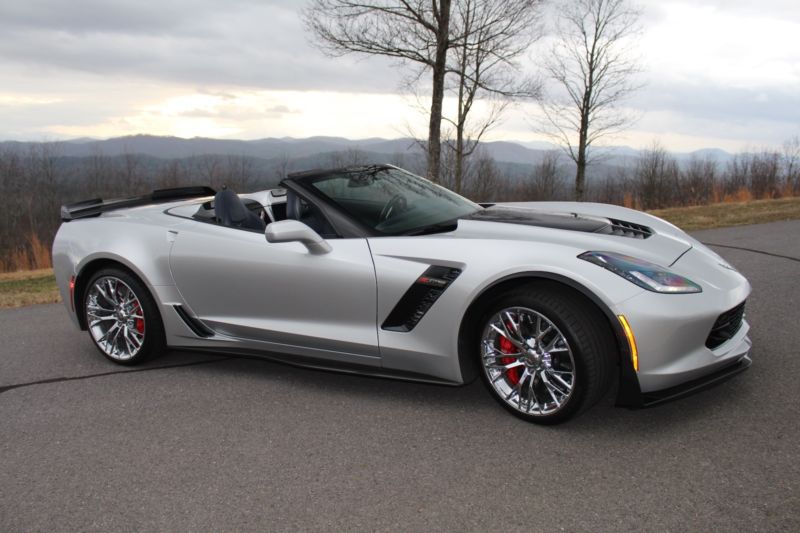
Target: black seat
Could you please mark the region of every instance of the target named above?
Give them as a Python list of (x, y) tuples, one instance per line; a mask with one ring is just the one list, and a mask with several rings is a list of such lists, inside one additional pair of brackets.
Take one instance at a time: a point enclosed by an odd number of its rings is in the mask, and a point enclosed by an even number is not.
[(257, 215), (249, 209), (246, 206), (235, 192), (229, 189), (224, 189), (216, 193), (214, 201), (215, 214), (220, 224), (229, 227), (248, 229), (263, 231), (266, 226), (264, 221)]
[(323, 237), (333, 237), (336, 235), (334, 229), (330, 224), (321, 214), (318, 209), (306, 202), (292, 190), (288, 190), (286, 208), (287, 219), (293, 219), (301, 222), (307, 225)]

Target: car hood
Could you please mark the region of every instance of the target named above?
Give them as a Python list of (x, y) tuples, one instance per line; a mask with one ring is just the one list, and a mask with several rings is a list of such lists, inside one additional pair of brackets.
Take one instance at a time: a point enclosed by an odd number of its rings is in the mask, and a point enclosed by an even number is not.
[(672, 224), (646, 213), (611, 205), (573, 202), (530, 202), (495, 204), (459, 220), (458, 228), (453, 232), (453, 236), (459, 238), (483, 238), (526, 241), (573, 247), (578, 251), (612, 251), (640, 258), (665, 266), (671, 265), (695, 244), (694, 240)]

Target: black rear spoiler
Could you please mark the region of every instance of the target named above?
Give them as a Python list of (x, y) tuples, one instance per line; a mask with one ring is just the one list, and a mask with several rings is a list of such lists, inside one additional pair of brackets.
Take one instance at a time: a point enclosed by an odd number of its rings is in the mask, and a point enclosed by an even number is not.
[(192, 186), (190, 187), (183, 187), (155, 190), (150, 194), (137, 197), (109, 200), (105, 201), (99, 198), (62, 205), (60, 212), (62, 221), (67, 222), (75, 219), (99, 216), (102, 213), (118, 209), (141, 206), (178, 200), (210, 196), (214, 196), (216, 191), (210, 187), (202, 186)]

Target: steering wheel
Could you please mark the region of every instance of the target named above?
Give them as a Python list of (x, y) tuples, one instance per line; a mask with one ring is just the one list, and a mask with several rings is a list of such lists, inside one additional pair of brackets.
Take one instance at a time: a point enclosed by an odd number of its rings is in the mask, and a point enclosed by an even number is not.
[(383, 222), (389, 219), (393, 213), (404, 211), (407, 207), (407, 199), (401, 194), (396, 194), (384, 205), (379, 216), (379, 221)]

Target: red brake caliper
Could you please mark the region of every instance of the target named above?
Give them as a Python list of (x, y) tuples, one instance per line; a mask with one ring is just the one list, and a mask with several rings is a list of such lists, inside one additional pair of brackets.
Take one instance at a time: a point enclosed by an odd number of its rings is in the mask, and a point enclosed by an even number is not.
[[(519, 383), (520, 377), (520, 367), (516, 367), (506, 371), (506, 378), (511, 385), (515, 386)], [(499, 338), (499, 348), (502, 353), (514, 353), (518, 351), (509, 340), (501, 336)], [(497, 360), (502, 364), (506, 365), (514, 362), (516, 359), (512, 357), (502, 357)]]
[[(137, 318), (135, 322), (135, 328), (139, 334), (144, 334), (145, 325), (143, 318)], [(133, 310), (134, 314), (141, 315), (141, 308), (137, 300), (136, 302), (135, 300)]]

